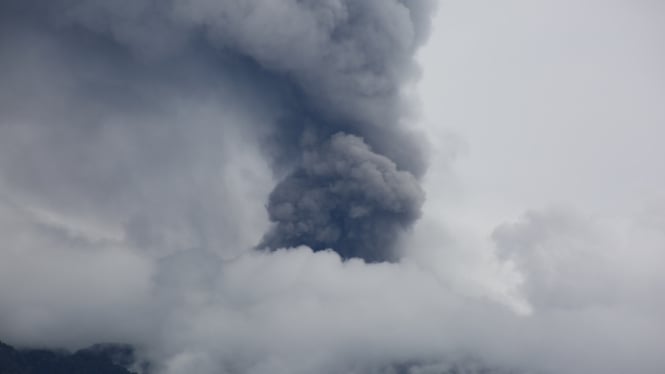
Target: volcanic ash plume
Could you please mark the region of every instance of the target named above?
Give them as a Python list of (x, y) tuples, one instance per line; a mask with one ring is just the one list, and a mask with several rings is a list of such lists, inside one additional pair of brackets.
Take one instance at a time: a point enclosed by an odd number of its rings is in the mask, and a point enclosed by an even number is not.
[[(103, 107), (106, 112), (81, 115), (82, 128), (102, 128), (106, 117), (129, 116), (121, 121), (132, 132), (144, 133), (148, 126), (134, 114), (155, 116), (149, 105), (161, 107), (173, 96), (181, 102), (198, 100), (179, 93), (188, 90), (207, 98), (221, 95), (215, 91), (239, 92), (219, 105), (241, 112), (247, 110), (272, 118), (266, 121), (250, 119), (246, 130), (261, 144), (278, 181), (266, 207), (273, 225), (258, 247), (273, 249), (305, 245), (317, 250), (332, 248), (344, 257), (359, 257), (369, 261), (395, 260), (396, 238), (418, 218), (424, 195), (417, 182), (425, 168), (424, 145), (407, 126), (410, 120), (408, 86), (419, 73), (413, 55), (427, 36), (433, 4), (430, 0), (312, 0), (132, 1), (62, 0), (46, 2), (10, 0), (2, 5), (13, 23), (35, 29), (36, 24), (65, 48), (64, 59), (89, 65), (78, 68), (82, 72), (100, 71), (104, 74), (75, 74), (67, 86), (81, 89), (71, 101), (88, 111)], [(143, 217), (128, 220), (142, 227), (154, 220)], [(230, 118), (219, 118), (220, 127), (237, 127)], [(173, 129), (196, 128), (196, 121), (186, 121)], [(144, 244), (146, 236), (132, 229)], [(95, 86), (109, 88), (90, 92)], [(209, 129), (200, 138), (210, 138)]]
[(419, 216), (419, 209), (423, 201), (423, 193), (414, 176), (407, 172), (397, 170), (395, 163), (386, 157), (375, 153), (360, 137), (339, 133), (322, 145), (314, 144), (305, 147), (301, 166), (277, 185), (271, 194), (268, 209), (271, 220), (278, 224), (265, 237), (266, 244), (274, 248), (297, 246), (304, 243), (315, 249), (335, 248), (343, 257), (360, 257), (370, 261), (393, 259), (392, 246), (400, 229), (407, 226)]
[[(282, 121), (272, 141), (274, 147), (273, 162), (279, 169), (288, 164), (292, 169), (277, 185), (270, 195), (268, 206), (269, 218), (274, 224), (259, 246), (273, 249), (306, 245), (316, 250), (333, 249), (345, 258), (359, 257), (372, 262), (396, 260), (396, 238), (418, 218), (424, 195), (416, 179), (423, 173), (425, 164), (422, 143), (403, 125), (408, 107), (402, 89), (413, 77), (417, 69), (411, 57), (426, 34), (431, 3), (427, 1), (325, 1), (294, 3), (291, 16), (306, 15), (297, 26), (281, 26), (279, 35), (264, 35), (265, 39), (240, 40), (237, 44), (264, 67), (288, 74), (285, 86), (296, 87), (287, 120)], [(290, 40), (298, 40), (295, 51)], [(269, 49), (257, 48), (264, 44), (271, 45)]]

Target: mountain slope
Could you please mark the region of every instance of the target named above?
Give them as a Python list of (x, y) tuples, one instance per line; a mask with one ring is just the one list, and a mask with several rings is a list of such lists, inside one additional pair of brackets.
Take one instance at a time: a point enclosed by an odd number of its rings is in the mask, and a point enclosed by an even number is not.
[(122, 366), (129, 365), (133, 360), (133, 354), (130, 347), (119, 345), (97, 345), (71, 353), (63, 351), (55, 351), (40, 349), (31, 349), (19, 350), (0, 342), (0, 374), (135, 374)]

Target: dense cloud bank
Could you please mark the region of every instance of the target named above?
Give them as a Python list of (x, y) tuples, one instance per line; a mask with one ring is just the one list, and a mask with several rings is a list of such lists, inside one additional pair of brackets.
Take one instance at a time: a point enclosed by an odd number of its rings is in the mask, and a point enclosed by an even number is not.
[[(217, 372), (270, 373), (447, 373), (446, 368), (461, 366), (460, 372), (483, 373), (489, 366), (497, 372), (576, 373), (598, 372), (621, 373), (638, 366), (642, 373), (658, 373), (664, 365), (658, 347), (662, 346), (661, 299), (648, 296), (658, 294), (665, 283), (656, 263), (643, 265), (639, 260), (662, 249), (663, 236), (649, 229), (629, 230), (603, 252), (586, 253), (583, 258), (594, 267), (577, 262), (575, 243), (589, 248), (603, 244), (587, 234), (589, 230), (610, 233), (615, 228), (592, 222), (578, 227), (581, 218), (557, 211), (533, 213), (518, 222), (504, 225), (495, 232), (499, 257), (512, 257), (512, 262), (501, 261), (485, 248), (464, 247), (472, 242), (453, 241), (427, 230), (412, 242), (417, 254), (398, 263), (367, 264), (360, 260), (343, 261), (335, 252), (316, 252), (304, 247), (273, 252), (249, 252), (233, 259), (222, 259), (218, 254), (197, 250), (183, 251), (155, 260), (142, 255), (139, 248), (117, 248), (89, 243), (82, 248), (64, 247), (65, 240), (51, 237), (58, 229), (45, 223), (23, 224), (13, 235), (3, 234), (16, 249), (25, 237), (34, 238), (34, 245), (24, 241), (20, 251), (4, 251), (0, 274), (1, 322), (3, 338), (16, 344), (77, 348), (95, 342), (131, 342), (141, 357), (155, 364), (154, 369), (162, 373)], [(646, 235), (660, 235), (660, 242), (633, 249), (629, 244)], [(629, 249), (637, 256), (629, 262), (621, 257)], [(52, 246), (39, 245), (39, 240), (47, 240)]]
[[(14, 345), (77, 348), (100, 342), (127, 342), (157, 373), (484, 373), (490, 372), (581, 373), (661, 373), (665, 365), (657, 347), (663, 347), (661, 294), (665, 284), (657, 260), (642, 264), (643, 258), (662, 258), (664, 228), (660, 216), (626, 224), (599, 222), (565, 211), (533, 211), (516, 222), (499, 225), (490, 238), (445, 231), (425, 203), (420, 180), (424, 175), (427, 148), (412, 129), (411, 86), (418, 73), (413, 54), (426, 38), (433, 3), (413, 0), (321, 1), (42, 1), (11, 0), (0, 3), (0, 256), (0, 339)], [(414, 227), (424, 208), (426, 218)]]

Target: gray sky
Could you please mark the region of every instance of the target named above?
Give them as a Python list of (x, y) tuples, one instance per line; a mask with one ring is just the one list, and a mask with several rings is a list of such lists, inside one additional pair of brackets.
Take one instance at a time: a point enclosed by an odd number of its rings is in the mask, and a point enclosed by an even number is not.
[[(512, 261), (524, 282), (518, 287), (529, 302), (533, 319), (562, 312), (570, 319), (559, 327), (571, 336), (589, 320), (602, 321), (602, 331), (588, 332), (569, 341), (570, 349), (588, 353), (598, 364), (616, 352), (620, 340), (643, 348), (640, 352), (631, 352), (637, 372), (664, 366), (654, 363), (655, 352), (647, 353), (655, 343), (647, 336), (664, 333), (659, 311), (664, 306), (656, 294), (664, 289), (663, 266), (665, 258), (665, 147), (661, 146), (665, 133), (665, 4), (655, 1), (441, 1), (429, 42), (419, 55), (424, 71), (420, 86), (424, 126), (437, 146), (426, 184), (426, 219), (440, 223), (464, 254), (442, 256), (447, 263), (479, 262), (486, 248), (492, 247), (498, 258)], [(469, 276), (467, 266), (456, 270), (449, 264), (446, 272), (470, 284), (494, 284), (489, 288), (498, 299), (511, 300), (505, 289), (495, 287), (501, 278), (490, 266), (471, 266), (479, 271)], [(537, 338), (544, 347), (543, 361), (557, 356), (558, 334), (553, 331)], [(589, 372), (613, 372), (629, 361), (625, 356), (602, 370), (598, 366)], [(558, 357), (559, 361), (579, 362), (560, 372), (577, 372), (584, 359)], [(601, 338), (618, 344), (604, 347)], [(525, 356), (534, 353), (523, 346)], [(478, 253), (475, 261), (468, 253)]]
[(506, 219), (526, 209), (562, 204), (604, 216), (633, 214), (664, 199), (665, 170), (662, 166), (665, 150), (661, 145), (665, 130), (665, 43), (665, 5), (658, 1), (448, 1), (442, 0), (431, 39), (420, 55), (425, 74), (420, 85), (428, 129), (439, 134), (451, 133), (460, 147), (454, 167), (460, 194), (451, 199), (459, 213), (484, 220)]

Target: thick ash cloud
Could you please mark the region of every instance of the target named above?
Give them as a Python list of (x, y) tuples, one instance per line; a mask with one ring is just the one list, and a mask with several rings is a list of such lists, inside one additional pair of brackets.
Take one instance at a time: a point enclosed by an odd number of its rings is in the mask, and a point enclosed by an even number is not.
[[(431, 5), (429, 1), (307, 1), (219, 1), (169, 2), (157, 3), (145, 1), (114, 3), (99, 1), (70, 1), (52, 7), (64, 20), (86, 28), (128, 46), (137, 55), (147, 59), (160, 59), (178, 52), (195, 41), (203, 39), (208, 48), (248, 59), (256, 68), (277, 76), (270, 81), (279, 91), (290, 92), (290, 109), (269, 141), (273, 147), (272, 162), (294, 164), (301, 183), (313, 185), (321, 182), (303, 180), (310, 176), (306, 158), (312, 150), (300, 148), (305, 131), (314, 131), (326, 138), (342, 131), (360, 136), (379, 154), (389, 158), (402, 172), (420, 176), (424, 169), (424, 155), (414, 136), (401, 126), (408, 114), (402, 90), (415, 74), (416, 68), (412, 58), (427, 32)], [(268, 207), (277, 226), (265, 243), (276, 249), (273, 244), (308, 245), (318, 249), (325, 245), (342, 244), (351, 248), (339, 250), (346, 256), (360, 256), (375, 261), (393, 259), (394, 237), (381, 237), (385, 231), (375, 229), (369, 220), (392, 221), (390, 236), (407, 227), (416, 219), (422, 200), (407, 195), (398, 197), (402, 204), (409, 202), (415, 205), (399, 209), (410, 212), (396, 219), (390, 216), (382, 217), (379, 208), (365, 220), (367, 231), (360, 238), (357, 232), (334, 232), (340, 230), (349, 231), (349, 225), (312, 225), (313, 221), (331, 222), (324, 209), (321, 217), (312, 217), (318, 211), (306, 208), (290, 217), (310, 217), (307, 221), (290, 223), (307, 227), (308, 235), (294, 235), (292, 230), (284, 230), (284, 219), (274, 214), (276, 207)], [(366, 205), (373, 204), (382, 191), (354, 195), (355, 199), (366, 198)], [(329, 174), (328, 178), (340, 177), (339, 184), (352, 182), (344, 180), (345, 173)], [(343, 236), (343, 240), (319, 239), (332, 236)], [(321, 204), (339, 205), (339, 198)], [(288, 179), (279, 186), (295, 186)], [(331, 194), (320, 194), (320, 198), (333, 198)], [(303, 204), (293, 204), (293, 209), (300, 210)], [(273, 202), (283, 193), (275, 191)], [(370, 246), (365, 252), (357, 248)]]
[[(175, 100), (199, 100), (196, 95), (222, 100), (222, 111), (257, 112), (259, 118), (240, 119), (253, 128), (245, 131), (257, 134), (277, 175), (298, 174), (300, 179), (309, 176), (305, 159), (313, 151), (301, 144), (309, 131), (314, 131), (325, 141), (341, 131), (362, 137), (375, 153), (390, 160), (401, 176), (409, 172), (413, 181), (424, 172), (424, 148), (403, 123), (408, 122), (407, 98), (402, 91), (418, 70), (411, 57), (428, 32), (430, 1), (325, 1), (321, 2), (271, 1), (114, 2), (69, 0), (44, 3), (11, 1), (5, 4), (5, 14), (16, 14), (6, 27), (7, 46), (37, 32), (53, 34), (50, 47), (59, 59), (45, 67), (66, 70), (63, 78), (58, 71), (45, 76), (53, 88), (63, 85), (63, 101), (55, 104), (43, 93), (39, 112), (56, 112), (54, 117), (33, 122), (64, 122), (56, 133), (71, 132), (70, 138), (86, 136), (119, 136), (118, 142), (136, 142), (138, 155), (129, 155), (124, 162), (144, 156), (160, 158), (167, 165), (181, 162), (183, 155), (172, 154), (184, 148), (179, 136), (188, 136), (200, 124), (185, 117), (173, 122), (173, 107), (167, 106)], [(304, 224), (317, 231), (296, 237), (281, 229), (281, 220), (272, 214), (278, 228), (271, 231), (269, 244), (309, 245), (317, 249), (326, 244), (346, 244), (351, 248), (339, 250), (348, 256), (365, 256), (374, 261), (394, 259), (395, 234), (411, 225), (423, 200), (409, 195), (417, 192), (394, 188), (393, 192), (407, 194), (394, 198), (414, 206), (395, 209), (376, 209), (366, 218), (393, 222), (388, 235), (374, 228), (359, 238), (357, 233), (338, 233), (343, 241), (317, 240), (347, 226), (310, 225), (312, 221), (331, 221), (329, 216), (313, 217), (311, 208), (292, 216), (313, 218)], [(135, 176), (111, 161), (109, 166), (80, 171), (76, 166), (68, 166), (64, 173), (80, 173), (69, 178), (87, 179), (81, 185), (92, 193), (104, 195), (117, 184)], [(142, 242), (160, 240), (151, 235), (154, 218), (138, 213), (128, 221), (129, 232)], [(238, 120), (223, 114), (218, 124), (208, 123), (202, 135), (227, 137)], [(366, 206), (375, 204), (382, 190), (353, 195), (355, 199), (367, 198)], [(85, 157), (81, 146), (68, 147), (63, 159)], [(157, 131), (162, 145), (140, 144), (143, 135), (152, 144)], [(349, 183), (344, 172), (327, 176), (340, 178), (339, 184)], [(21, 100), (15, 93), (7, 98), (9, 102)], [(28, 100), (38, 99), (31, 86)], [(173, 126), (158, 123), (168, 116)], [(27, 181), (31, 185), (47, 183), (51, 181)], [(26, 113), (21, 111), (16, 116), (25, 121)], [(199, 215), (200, 208), (192, 206), (193, 214)], [(20, 67), (19, 76), (31, 69)], [(397, 213), (382, 217), (380, 211)], [(328, 205), (338, 204), (339, 200), (321, 203)], [(125, 136), (140, 136), (128, 141)], [(371, 246), (366, 252), (357, 248)], [(315, 179), (305, 184), (320, 183)]]
[(361, 138), (344, 134), (337, 134), (324, 144), (307, 144), (301, 167), (278, 184), (271, 194), (268, 209), (270, 219), (278, 224), (264, 239), (264, 245), (274, 248), (292, 247), (304, 243), (315, 249), (333, 248), (344, 257), (360, 257), (372, 262), (388, 259), (396, 259), (395, 244), (401, 229), (410, 225), (420, 214), (419, 208), (423, 201), (423, 192), (414, 176), (407, 172), (399, 171), (391, 160), (372, 151)]

